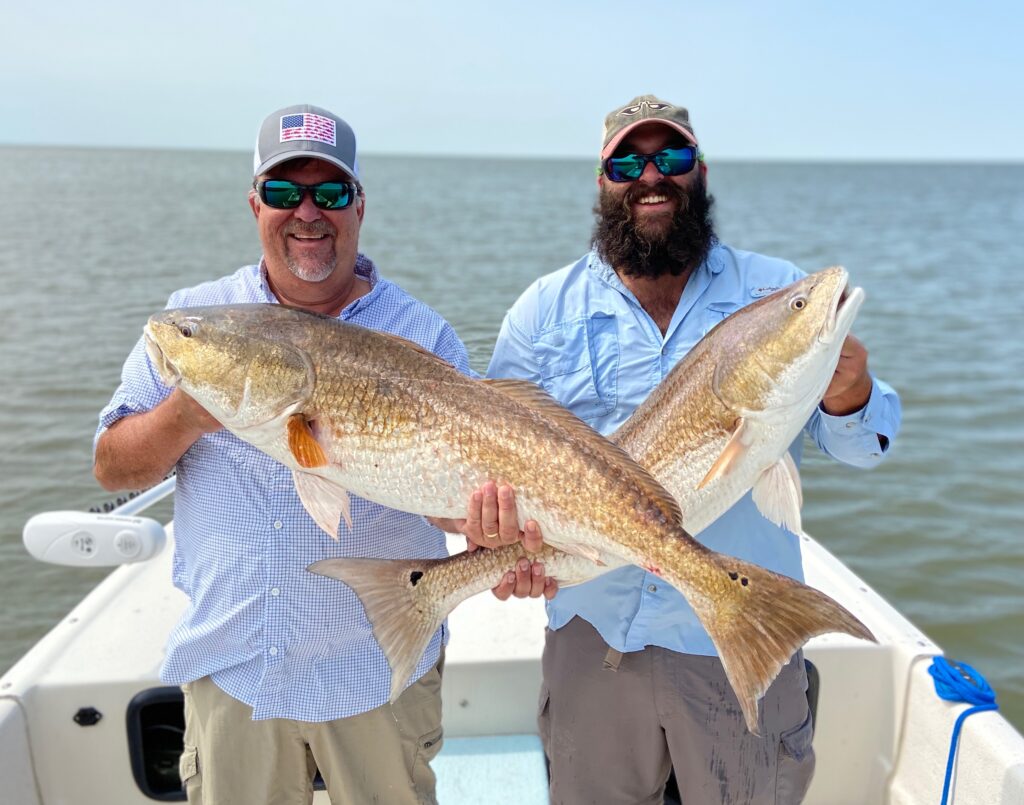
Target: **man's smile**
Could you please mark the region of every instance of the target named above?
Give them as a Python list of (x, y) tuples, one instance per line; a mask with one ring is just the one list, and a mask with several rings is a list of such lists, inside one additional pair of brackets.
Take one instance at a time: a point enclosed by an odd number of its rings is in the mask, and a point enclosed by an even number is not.
[(637, 199), (635, 203), (642, 205), (655, 205), (668, 202), (669, 198), (663, 194), (650, 194), (652, 195), (643, 196)]

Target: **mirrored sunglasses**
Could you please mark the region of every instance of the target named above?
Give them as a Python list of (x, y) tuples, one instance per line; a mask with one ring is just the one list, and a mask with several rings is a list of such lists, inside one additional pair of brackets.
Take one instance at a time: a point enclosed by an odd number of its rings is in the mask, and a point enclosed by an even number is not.
[(325, 182), (313, 185), (304, 185), (285, 180), (264, 180), (253, 183), (262, 202), (275, 209), (293, 209), (298, 207), (307, 193), (311, 193), (313, 202), (317, 208), (324, 210), (341, 210), (350, 206), (358, 192), (358, 185), (353, 182)]
[(662, 176), (678, 176), (688, 174), (703, 157), (695, 145), (675, 148), (666, 148), (654, 154), (628, 154), (618, 157), (608, 157), (602, 164), (603, 173), (613, 182), (621, 182), (634, 181), (640, 178), (648, 163), (653, 163)]

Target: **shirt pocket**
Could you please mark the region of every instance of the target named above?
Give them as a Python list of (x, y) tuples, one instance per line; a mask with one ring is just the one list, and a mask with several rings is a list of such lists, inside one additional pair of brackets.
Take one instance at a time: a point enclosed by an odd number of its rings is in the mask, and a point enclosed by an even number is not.
[(533, 347), (539, 371), (541, 386), (564, 406), (583, 419), (604, 416), (614, 410), (617, 400), (617, 376), (619, 361), (619, 349), (616, 317), (611, 313), (597, 312), (592, 315), (562, 322), (539, 332), (534, 336)]
[(727, 317), (741, 308), (741, 303), (728, 302), (714, 302), (707, 305), (703, 312), (703, 317), (701, 322), (702, 336), (706, 334)]

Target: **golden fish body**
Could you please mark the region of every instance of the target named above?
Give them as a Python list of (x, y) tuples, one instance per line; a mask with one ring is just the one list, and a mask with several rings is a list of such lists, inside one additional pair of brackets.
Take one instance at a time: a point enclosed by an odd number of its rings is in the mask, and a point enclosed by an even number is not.
[[(348, 492), (401, 510), (436, 516), (460, 517), (470, 493), (488, 479), (514, 486), (521, 517), (537, 519), (549, 545), (570, 555), (546, 549), (544, 560), (553, 574), (570, 583), (624, 562), (640, 565), (664, 577), (685, 595), (716, 645), (752, 731), (757, 729), (757, 701), (791, 655), (812, 635), (839, 630), (870, 638), (864, 626), (829, 598), (797, 582), (705, 548), (684, 532), (677, 503), (646, 471), (531, 384), (518, 381), (478, 381), (465, 376), (408, 341), (274, 304), (169, 310), (152, 317), (145, 331), (151, 358), (167, 382), (181, 387), (233, 432), (291, 468), (301, 500), (317, 522), (334, 536), (340, 516), (347, 518)], [(423, 649), (408, 657), (459, 600), (492, 584), (519, 557), (516, 545), (505, 551), (479, 552), (465, 559), (389, 563), (387, 584), (381, 572), (368, 581), (372, 560), (327, 560), (312, 568), (350, 583), (361, 598), (393, 668), (393, 696), (399, 692)], [(667, 425), (659, 407), (622, 430), (630, 445), (668, 474), (670, 448), (650, 434)], [(394, 604), (398, 588), (413, 592), (430, 616), (419, 623), (374, 612)], [(734, 447), (727, 460), (717, 459), (701, 485), (708, 489), (737, 470), (749, 453)], [(710, 374), (712, 393), (733, 405), (748, 384), (716, 370)]]
[(647, 544), (674, 538), (695, 545), (680, 527), (676, 503), (653, 478), (627, 456), (528, 382), (474, 380), (405, 340), (279, 305), (240, 305), (166, 311), (150, 318), (146, 331), (151, 356), (167, 381), (181, 386), (232, 432), (292, 469), (300, 498), (326, 532), (336, 535), (339, 518), (347, 515), (347, 492), (405, 511), (453, 518), (462, 515), (471, 492), (490, 478), (516, 487), (523, 516), (535, 518), (558, 548), (595, 558), (606, 552), (641, 557)]

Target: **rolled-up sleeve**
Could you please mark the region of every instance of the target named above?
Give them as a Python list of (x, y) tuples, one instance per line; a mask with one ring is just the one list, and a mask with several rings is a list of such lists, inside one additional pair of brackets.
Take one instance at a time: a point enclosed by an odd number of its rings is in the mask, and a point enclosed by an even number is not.
[(93, 443), (94, 451), (97, 442), (102, 433), (121, 418), (151, 410), (170, 394), (171, 389), (163, 384), (147, 355), (144, 339), (140, 338), (126, 360), (122, 369), (121, 382), (109, 402), (99, 414), (99, 420)]
[(895, 390), (883, 381), (873, 378), (872, 390), (867, 404), (857, 412), (842, 416), (834, 416), (827, 413), (819, 406), (809, 421), (806, 430), (818, 447), (832, 457), (851, 466), (870, 468), (880, 463), (891, 449), (901, 424), (901, 405), (899, 397)]

